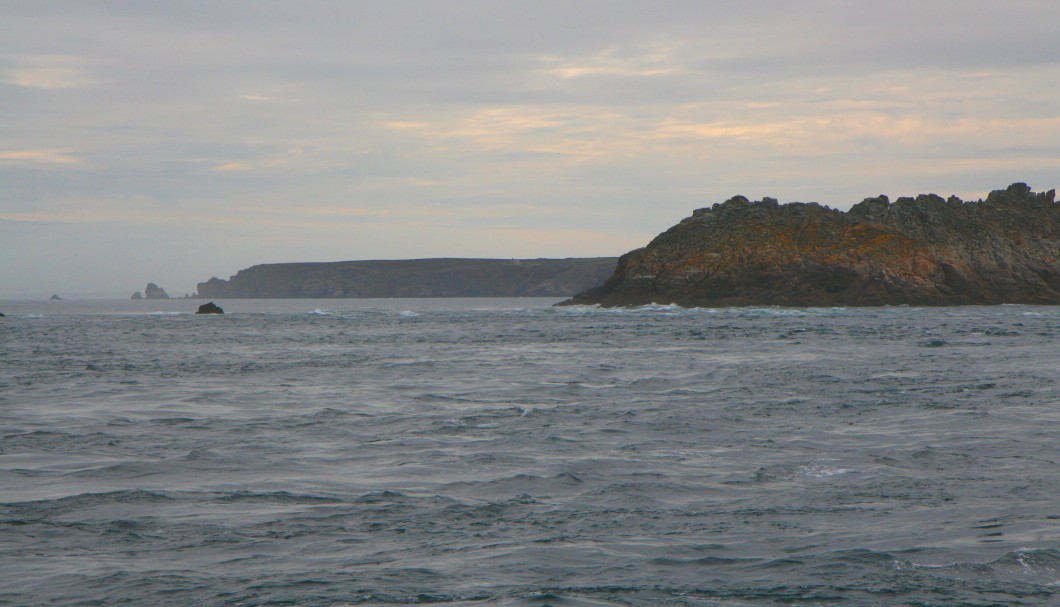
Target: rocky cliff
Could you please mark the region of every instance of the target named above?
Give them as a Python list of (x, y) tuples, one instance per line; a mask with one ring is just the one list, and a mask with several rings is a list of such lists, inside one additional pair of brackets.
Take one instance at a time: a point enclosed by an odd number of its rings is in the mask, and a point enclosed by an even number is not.
[(655, 302), (694, 306), (766, 305), (799, 306), (946, 305), (1018, 303), (1060, 304), (1060, 205), (1055, 200), (1055, 191), (1034, 194), (1026, 184), (1017, 183), (973, 203), (931, 194), (891, 201), (885, 196), (865, 199), (845, 213), (813, 203), (780, 204), (770, 197), (754, 203), (741, 196), (695, 212), (644, 247), (620, 257), (615, 273), (602, 286), (584, 291), (563, 304), (640, 305)]
[(435, 259), (266, 264), (250, 267), (225, 280), (216, 277), (197, 285), (197, 297), (218, 299), (231, 298), (364, 298), (413, 297), (565, 297), (604, 282), (614, 271), (617, 258), (585, 258), (581, 259), (535, 259), (513, 260), (485, 259)]

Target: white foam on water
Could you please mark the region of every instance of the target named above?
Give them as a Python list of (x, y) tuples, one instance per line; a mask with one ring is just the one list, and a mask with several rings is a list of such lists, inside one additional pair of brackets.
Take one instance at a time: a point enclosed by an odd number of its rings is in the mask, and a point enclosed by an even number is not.
[(796, 471), (798, 475), (814, 478), (823, 478), (845, 474), (854, 471), (851, 469), (843, 468), (815, 462), (798, 467)]

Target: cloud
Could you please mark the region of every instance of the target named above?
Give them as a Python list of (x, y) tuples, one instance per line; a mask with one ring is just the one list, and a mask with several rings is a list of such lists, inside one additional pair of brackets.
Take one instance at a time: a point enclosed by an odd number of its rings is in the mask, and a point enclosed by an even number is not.
[[(218, 268), (183, 268), (184, 275), (210, 276), (256, 261), (467, 254), (494, 256), (617, 254), (650, 238), (695, 208), (740, 193), (843, 205), (880, 192), (901, 195), (937, 190), (981, 194), (1016, 180), (1053, 188), (1060, 156), (1060, 39), (1054, 32), (1060, 9), (1055, 0), (839, 2), (833, 0), (726, 2), (676, 0), (659, 3), (588, 0), (400, 2), (260, 1), (251, 12), (240, 2), (176, 2), (111, 5), (107, 3), (11, 3), (0, 22), (0, 164), (1, 258), (46, 248), (54, 253), (48, 263), (25, 261), (25, 276), (46, 276), (56, 256), (90, 259), (99, 241), (131, 242), (147, 232), (161, 250), (184, 250), (188, 242), (204, 239)], [(93, 266), (113, 284), (123, 284), (122, 255), (99, 256)], [(98, 231), (98, 241), (81, 237), (78, 228)]]
[(41, 149), (0, 151), (0, 163), (40, 164), (47, 165), (80, 165), (84, 164), (81, 159), (73, 155), (71, 151), (67, 150)]
[(96, 79), (82, 58), (74, 56), (52, 55), (30, 55), (7, 60), (11, 64), (3, 69), (3, 82), (9, 84), (21, 87), (50, 90), (67, 89), (89, 85), (95, 83)]
[(544, 69), (545, 73), (564, 79), (568, 79), (598, 76), (626, 78), (638, 78), (664, 76), (675, 76), (688, 73), (689, 69), (680, 63), (680, 49), (674, 44), (641, 44), (632, 49), (620, 47), (611, 47), (584, 58), (545, 57), (541, 61), (555, 66)]
[(289, 167), (297, 162), (305, 153), (305, 148), (301, 146), (295, 146), (288, 149), (280, 155), (269, 157), (259, 157), (254, 159), (226, 161), (213, 165), (212, 170), (219, 172), (258, 172), (274, 170), (283, 167)]

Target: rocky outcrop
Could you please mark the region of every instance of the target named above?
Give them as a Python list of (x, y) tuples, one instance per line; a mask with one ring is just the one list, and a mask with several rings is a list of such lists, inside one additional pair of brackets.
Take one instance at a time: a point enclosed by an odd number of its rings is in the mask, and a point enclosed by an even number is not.
[(170, 298), (166, 291), (154, 283), (148, 283), (144, 291), (144, 299), (168, 299)]
[(885, 195), (866, 199), (845, 213), (813, 203), (780, 204), (771, 198), (753, 202), (741, 196), (697, 211), (641, 248), (621, 256), (615, 274), (601, 286), (581, 293), (563, 304), (640, 305), (656, 302), (693, 306), (770, 305), (797, 306), (948, 305), (1017, 303), (1060, 304), (1060, 205), (1055, 200), (1055, 190), (1035, 194), (1026, 184), (1018, 183), (974, 203), (930, 194), (890, 201)]
[(196, 313), (197, 314), (224, 314), (224, 310), (211, 301), (205, 304), (200, 305)]
[(62, 298), (56, 294), (53, 294), (49, 299), (52, 301), (57, 301), (62, 300)]
[(131, 296), (131, 300), (142, 300), (143, 298), (143, 294), (142, 296), (141, 292), (137, 291)]
[(263, 264), (242, 270), (227, 280), (213, 278), (197, 285), (197, 298), (376, 298), (411, 297), (566, 297), (603, 282), (613, 273), (617, 258), (569, 259), (435, 259), (309, 263)]

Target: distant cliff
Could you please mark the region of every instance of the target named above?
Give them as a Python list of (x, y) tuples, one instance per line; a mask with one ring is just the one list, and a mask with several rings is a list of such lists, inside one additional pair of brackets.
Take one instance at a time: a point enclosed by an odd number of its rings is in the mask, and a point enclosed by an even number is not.
[(602, 283), (613, 273), (617, 258), (572, 258), (511, 260), (489, 259), (434, 259), (265, 264), (250, 267), (225, 280), (214, 278), (197, 285), (197, 297), (214, 299), (235, 298), (371, 298), (418, 297), (565, 297)]
[(812, 203), (780, 204), (770, 197), (754, 203), (741, 196), (696, 212), (642, 247), (621, 257), (614, 275), (602, 286), (581, 293), (563, 304), (640, 305), (655, 302), (694, 306), (760, 305), (810, 306), (939, 305), (1020, 303), (1060, 305), (1060, 205), (1055, 200), (1055, 191), (1034, 194), (1026, 184), (1018, 183), (974, 203), (930, 194), (890, 201), (886, 196), (865, 199), (845, 213)]

